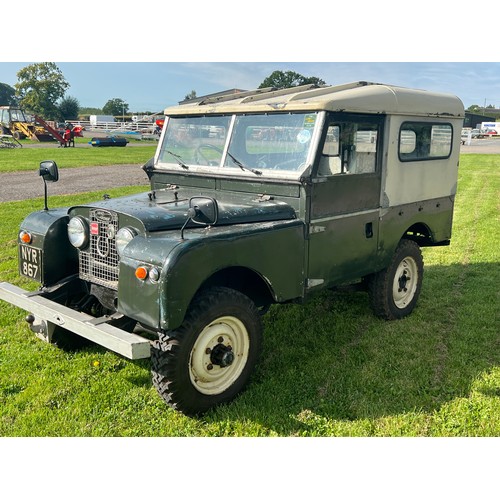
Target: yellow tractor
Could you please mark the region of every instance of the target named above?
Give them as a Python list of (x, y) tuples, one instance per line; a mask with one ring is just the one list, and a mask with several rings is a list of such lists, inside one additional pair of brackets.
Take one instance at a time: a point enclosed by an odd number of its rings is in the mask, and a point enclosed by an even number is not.
[(30, 117), (25, 114), (23, 110), (18, 107), (12, 106), (0, 106), (0, 135), (11, 135), (17, 140), (28, 138), (35, 141), (45, 142), (48, 141), (57, 140), (52, 134), (48, 132), (44, 126), (40, 126), (36, 121), (36, 117)]

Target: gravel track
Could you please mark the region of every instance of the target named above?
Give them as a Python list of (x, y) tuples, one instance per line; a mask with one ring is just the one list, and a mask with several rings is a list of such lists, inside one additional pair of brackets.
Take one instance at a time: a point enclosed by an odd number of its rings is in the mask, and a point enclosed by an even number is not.
[[(86, 167), (59, 169), (59, 182), (48, 184), (48, 195), (61, 195), (79, 193), (132, 185), (143, 185), (146, 190), (149, 185), (148, 179), (141, 165), (123, 165)], [(42, 197), (44, 193), (43, 182), (36, 171), (25, 171), (21, 172), (0, 173), (0, 202), (13, 201)], [(461, 145), (461, 154), (500, 154), (500, 138), (496, 139), (473, 139), (470, 145)]]
[[(79, 193), (132, 185), (143, 185), (147, 189), (149, 181), (141, 165), (122, 165), (87, 167), (59, 169), (59, 181), (55, 183), (47, 183), (49, 196), (54, 195), (62, 195)], [(24, 171), (20, 172), (0, 173), (0, 202), (23, 200), (45, 196), (43, 182), (37, 171)]]

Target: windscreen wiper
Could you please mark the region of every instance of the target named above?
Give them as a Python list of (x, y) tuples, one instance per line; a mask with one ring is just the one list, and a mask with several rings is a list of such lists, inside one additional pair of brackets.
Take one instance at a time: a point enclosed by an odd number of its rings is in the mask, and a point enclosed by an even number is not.
[(257, 175), (262, 175), (262, 172), (256, 169), (251, 168), (244, 165), (235, 157), (230, 153), (228, 151), (227, 154), (235, 164), (243, 170), (245, 171), (249, 171)]
[(174, 157), (179, 165), (183, 168), (187, 169), (189, 168), (182, 160), (181, 156), (174, 153), (168, 150), (166, 150), (164, 151)]

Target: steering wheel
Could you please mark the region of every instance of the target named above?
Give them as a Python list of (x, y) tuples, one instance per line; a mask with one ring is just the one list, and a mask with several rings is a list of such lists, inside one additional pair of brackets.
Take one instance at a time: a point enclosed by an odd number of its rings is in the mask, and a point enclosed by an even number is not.
[(200, 144), (195, 151), (195, 159), (197, 164), (201, 164), (200, 161), (201, 160), (207, 165), (219, 165), (220, 162), (217, 162), (208, 158), (203, 154), (202, 149), (208, 149), (213, 150), (219, 153), (222, 158), (223, 150), (216, 146), (209, 144)]
[[(297, 158), (294, 158), (278, 163), (272, 167), (270, 168), (277, 170), (290, 170), (286, 167), (289, 165), (296, 164), (298, 159)], [(296, 170), (296, 168), (292, 169), (295, 170)]]

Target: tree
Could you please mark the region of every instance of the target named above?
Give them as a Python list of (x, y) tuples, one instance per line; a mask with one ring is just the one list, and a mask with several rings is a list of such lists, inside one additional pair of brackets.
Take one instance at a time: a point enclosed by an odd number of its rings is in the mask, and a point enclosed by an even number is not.
[(288, 71), (284, 72), (280, 71), (274, 71), (271, 75), (264, 79), (264, 81), (260, 84), (259, 88), (273, 87), (279, 89), (289, 88), (307, 84), (325, 85), (325, 83), (322, 79), (315, 77), (306, 77), (293, 71)]
[(194, 90), (193, 89), (190, 93), (185, 96), (184, 100), (189, 100), (193, 99), (197, 97), (196, 91)]
[(16, 95), (19, 99), (20, 106), (47, 119), (55, 120), (59, 119), (59, 111), (56, 102), (64, 96), (65, 92), (70, 85), (65, 79), (62, 73), (55, 63), (45, 62), (32, 64), (23, 68), (17, 73), (18, 81), (15, 85)]
[(17, 103), (16, 99), (15, 98), (15, 89), (9, 85), (4, 83), (0, 83), (0, 105), (16, 105)]
[(108, 115), (117, 116), (121, 115), (123, 116), (128, 113), (129, 107), (127, 103), (123, 99), (119, 98), (114, 98), (109, 100), (108, 100), (102, 109), (104, 114)]
[(475, 104), (474, 104), (470, 106), (468, 106), (470, 107), (466, 110), (472, 113), (477, 113), (481, 111), (482, 109), (479, 105)]
[(65, 121), (71, 119), (78, 119), (79, 109), (80, 109), (79, 102), (76, 98), (69, 96), (62, 99), (59, 105), (60, 118)]
[(82, 115), (92, 115), (92, 114), (96, 115), (100, 115), (104, 114), (102, 109), (101, 108), (89, 107), (80, 107), (79, 110), (79, 114)]

